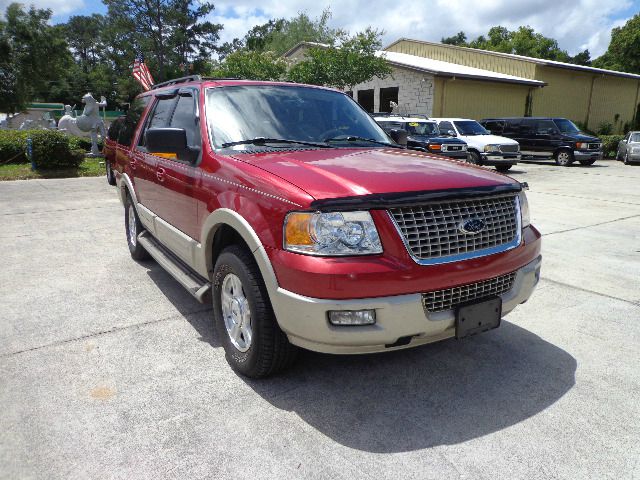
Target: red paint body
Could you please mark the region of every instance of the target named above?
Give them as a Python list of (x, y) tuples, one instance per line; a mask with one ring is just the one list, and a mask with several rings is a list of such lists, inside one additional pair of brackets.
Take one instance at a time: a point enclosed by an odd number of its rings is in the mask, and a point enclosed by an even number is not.
[[(141, 128), (153, 102), (147, 107), (133, 140), (134, 147), (121, 146), (110, 140), (106, 142), (105, 153), (117, 174), (125, 173), (131, 178), (139, 202), (195, 240), (200, 241), (202, 227), (208, 215), (219, 208), (228, 208), (238, 212), (250, 223), (266, 249), (281, 288), (310, 297), (340, 299), (373, 297), (430, 291), (473, 282), (514, 271), (537, 258), (540, 253), (540, 233), (533, 227), (524, 228), (522, 245), (503, 253), (457, 262), (423, 267), (411, 259), (399, 235), (385, 210), (373, 210), (372, 214), (385, 251), (381, 255), (327, 258), (291, 253), (282, 249), (283, 221), (289, 211), (310, 210), (310, 203), (315, 200), (378, 193), (426, 191), (518, 183), (509, 177), (455, 161), (406, 150), (371, 148), (344, 148), (313, 150), (299, 150), (251, 154), (236, 152), (232, 156), (216, 153), (209, 142), (205, 119), (204, 90), (228, 85), (267, 84), (263, 82), (218, 81), (194, 84), (200, 89), (200, 105), (202, 145), (202, 162), (196, 166), (147, 154), (136, 147)], [(158, 93), (163, 89), (150, 91), (145, 95)]]

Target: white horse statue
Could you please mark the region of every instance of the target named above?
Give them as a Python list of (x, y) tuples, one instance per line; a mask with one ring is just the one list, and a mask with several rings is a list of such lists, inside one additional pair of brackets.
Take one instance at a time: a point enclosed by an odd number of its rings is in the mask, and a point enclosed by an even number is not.
[(74, 117), (72, 113), (72, 109), (69, 105), (65, 105), (65, 114), (58, 123), (58, 129), (69, 134), (81, 136), (85, 136), (90, 135), (92, 143), (91, 154), (96, 155), (100, 154), (97, 144), (98, 132), (103, 140), (106, 136), (106, 132), (104, 123), (99, 114), (99, 108), (107, 105), (106, 98), (102, 96), (100, 102), (94, 99), (90, 92), (83, 96), (82, 101), (85, 105), (82, 115)]

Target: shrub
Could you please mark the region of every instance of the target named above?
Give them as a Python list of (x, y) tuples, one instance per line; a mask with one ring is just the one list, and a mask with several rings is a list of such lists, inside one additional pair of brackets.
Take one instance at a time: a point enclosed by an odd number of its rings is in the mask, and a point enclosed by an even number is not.
[(617, 150), (618, 144), (624, 137), (624, 135), (600, 135), (600, 139), (602, 140), (603, 155), (606, 157), (615, 157)]
[(25, 154), (26, 148), (27, 131), (7, 130), (0, 130), (0, 164), (9, 163), (27, 163), (28, 160)]
[[(82, 150), (85, 152), (89, 152), (91, 149), (91, 140), (90, 138), (74, 136), (69, 136), (69, 145), (72, 150)], [(98, 140), (98, 146), (100, 150), (102, 150), (103, 144), (102, 140)]]
[(33, 155), (35, 164), (37, 169), (53, 169), (63, 167), (78, 167), (83, 160), (70, 146), (69, 137), (63, 133), (52, 130), (35, 130), (29, 132), (33, 142)]
[(613, 130), (613, 124), (609, 122), (603, 122), (598, 125), (596, 132), (598, 135), (602, 135), (607, 136), (612, 134)]

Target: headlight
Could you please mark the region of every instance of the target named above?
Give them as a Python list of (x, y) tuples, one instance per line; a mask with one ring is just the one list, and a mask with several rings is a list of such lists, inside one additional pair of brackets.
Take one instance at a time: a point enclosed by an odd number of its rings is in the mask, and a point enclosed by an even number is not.
[(486, 152), (500, 152), (500, 145), (485, 145), (484, 150)]
[(285, 219), (284, 230), (284, 249), (293, 252), (322, 256), (338, 256), (378, 254), (383, 251), (377, 230), (369, 212), (365, 211), (357, 211), (353, 212), (339, 212), (319, 213), (295, 212), (289, 213)]
[(467, 145), (466, 144), (464, 145), (461, 146), (461, 151), (467, 151)]
[(530, 213), (528, 201), (526, 195), (524, 191), (521, 191), (518, 195), (518, 200), (519, 204), (522, 223), (522, 228), (528, 227), (531, 223), (530, 217)]
[(640, 153), (640, 147), (632, 147), (631, 152), (635, 154)]
[(588, 143), (579, 142), (577, 143), (576, 144), (576, 149), (588, 149)]

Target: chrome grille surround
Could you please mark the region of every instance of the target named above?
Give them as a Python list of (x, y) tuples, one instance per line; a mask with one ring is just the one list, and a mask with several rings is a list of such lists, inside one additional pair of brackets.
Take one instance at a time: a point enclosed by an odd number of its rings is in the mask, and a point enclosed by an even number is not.
[(508, 274), (470, 284), (424, 293), (422, 295), (423, 308), (428, 312), (433, 313), (443, 311), (451, 310), (462, 304), (502, 294), (512, 289), (516, 276), (517, 271)]
[(591, 150), (600, 150), (601, 146), (601, 144), (599, 143), (588, 143), (588, 149)]
[[(425, 265), (448, 263), (495, 254), (517, 247), (521, 241), (521, 222), (520, 207), (517, 195), (507, 194), (461, 199), (439, 200), (416, 206), (391, 208), (388, 212), (410, 255), (418, 264)], [(472, 218), (479, 218), (486, 224), (485, 230), (477, 234), (465, 234), (459, 230), (461, 223)]]
[(503, 144), (501, 145), (500, 146), (500, 151), (504, 153), (516, 153), (520, 152), (519, 145), (515, 144)]

